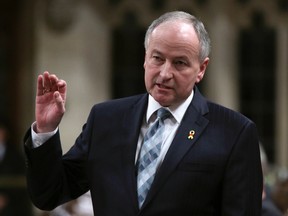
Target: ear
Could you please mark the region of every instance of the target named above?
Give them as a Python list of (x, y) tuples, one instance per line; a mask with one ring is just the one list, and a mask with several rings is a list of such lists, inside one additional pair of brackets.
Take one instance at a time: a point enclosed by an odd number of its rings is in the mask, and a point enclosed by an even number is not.
[(198, 72), (196, 80), (196, 83), (199, 83), (203, 78), (207, 67), (209, 62), (209, 58), (207, 56), (204, 61), (201, 63), (199, 72)]

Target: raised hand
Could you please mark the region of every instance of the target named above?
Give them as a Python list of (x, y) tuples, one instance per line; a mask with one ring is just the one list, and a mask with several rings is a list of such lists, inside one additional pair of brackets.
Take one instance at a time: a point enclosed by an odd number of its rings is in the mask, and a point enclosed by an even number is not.
[(63, 116), (65, 112), (65, 107), (67, 86), (65, 81), (57, 78), (59, 77), (46, 71), (41, 75), (38, 76), (37, 85), (37, 89), (35, 109), (36, 127), (36, 132), (39, 133), (50, 132), (56, 129), (60, 123)]

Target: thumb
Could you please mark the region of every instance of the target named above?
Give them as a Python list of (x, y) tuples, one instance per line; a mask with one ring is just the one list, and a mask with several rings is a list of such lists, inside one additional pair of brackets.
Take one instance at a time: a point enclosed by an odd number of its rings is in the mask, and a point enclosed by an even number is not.
[(65, 112), (65, 102), (62, 98), (59, 92), (57, 91), (55, 92), (54, 93), (54, 98), (57, 106), (59, 110), (63, 113)]

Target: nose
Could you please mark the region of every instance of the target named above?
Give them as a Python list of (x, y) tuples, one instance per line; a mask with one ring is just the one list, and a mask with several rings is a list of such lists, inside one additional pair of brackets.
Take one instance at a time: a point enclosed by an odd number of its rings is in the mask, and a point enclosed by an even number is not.
[(163, 80), (170, 79), (173, 77), (173, 65), (168, 61), (167, 61), (162, 65), (160, 73), (160, 78), (161, 76)]

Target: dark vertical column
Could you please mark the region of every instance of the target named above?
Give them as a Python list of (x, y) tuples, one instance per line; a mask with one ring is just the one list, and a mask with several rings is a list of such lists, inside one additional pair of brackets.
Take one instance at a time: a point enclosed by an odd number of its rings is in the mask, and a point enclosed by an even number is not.
[(144, 67), (143, 69), (145, 51), (144, 50), (144, 37), (145, 31), (138, 25), (135, 14), (131, 12), (127, 12), (124, 19), (122, 26), (121, 26), (113, 31), (113, 51), (112, 49), (113, 56), (112, 75), (113, 97), (117, 98), (131, 95), (145, 92), (144, 77)]
[(240, 55), (239, 64), (240, 72), (239, 76), (240, 78), (240, 86), (241, 112), (252, 119), (257, 124), (260, 137), (267, 154), (270, 161), (274, 161), (274, 145), (275, 111), (275, 69), (276, 61), (275, 57), (276, 51), (276, 37), (275, 30), (270, 28), (265, 25), (264, 17), (261, 12), (255, 12), (253, 15), (253, 24), (251, 28), (242, 30), (240, 33), (240, 41), (239, 45)]
[[(23, 98), (21, 97), (23, 93), (23, 86), (28, 86), (29, 84), (22, 84), (28, 79), (23, 79), (23, 77), (27, 78), (27, 74), (22, 73), (28, 70), (32, 75), (32, 66), (33, 50), (32, 43), (34, 42), (33, 37), (33, 23), (34, 21), (33, 16), (34, 0), (3, 0), (0, 4), (0, 102), (1, 100), (0, 109), (0, 118), (4, 117), (12, 125), (11, 129), (14, 135), (12, 138), (13, 139), (13, 143), (22, 144), (23, 131), (20, 131), (23, 115), (31, 115), (31, 113), (23, 113)], [(32, 84), (30, 88), (32, 93)], [(27, 103), (31, 104), (31, 100)]]
[[(21, 5), (22, 0), (16, 0), (10, 1), (1, 1), (0, 6), (0, 99), (1, 103), (0, 108), (0, 117), (5, 118), (7, 121), (12, 123), (17, 116), (17, 112), (18, 106), (17, 100), (19, 100), (17, 90), (18, 90), (17, 67), (19, 67), (18, 62), (19, 58), (18, 41), (17, 39), (18, 35), (18, 30), (19, 28), (18, 23)], [(17, 128), (17, 125), (10, 124), (13, 126), (12, 130), (16, 132)]]

